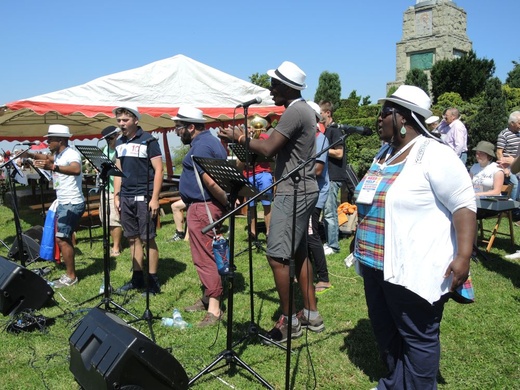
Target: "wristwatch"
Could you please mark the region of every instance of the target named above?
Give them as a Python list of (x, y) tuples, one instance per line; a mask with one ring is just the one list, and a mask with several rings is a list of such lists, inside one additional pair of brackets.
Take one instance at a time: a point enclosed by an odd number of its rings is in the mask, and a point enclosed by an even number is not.
[(53, 171), (59, 173), (60, 171), (60, 167), (58, 165), (54, 164), (53, 169)]

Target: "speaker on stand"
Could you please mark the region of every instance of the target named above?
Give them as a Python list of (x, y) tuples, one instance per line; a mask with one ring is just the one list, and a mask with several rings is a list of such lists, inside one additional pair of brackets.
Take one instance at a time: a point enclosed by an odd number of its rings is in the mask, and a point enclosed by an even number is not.
[(94, 307), (81, 321), (76, 329), (69, 339), (70, 349), (70, 370), (81, 387), (86, 390), (96, 390), (111, 389), (126, 390), (152, 389), (156, 390), (169, 389), (188, 389), (188, 377), (180, 363), (166, 350), (160, 347), (140, 332), (126, 323), (114, 314)]

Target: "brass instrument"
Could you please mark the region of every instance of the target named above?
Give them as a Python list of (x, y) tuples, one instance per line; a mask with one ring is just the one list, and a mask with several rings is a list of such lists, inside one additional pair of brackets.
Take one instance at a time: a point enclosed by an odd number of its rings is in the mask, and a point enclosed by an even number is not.
[(255, 115), (248, 123), (248, 131), (250, 135), (253, 139), (258, 139), (261, 133), (267, 128), (268, 122), (263, 118), (257, 115)]

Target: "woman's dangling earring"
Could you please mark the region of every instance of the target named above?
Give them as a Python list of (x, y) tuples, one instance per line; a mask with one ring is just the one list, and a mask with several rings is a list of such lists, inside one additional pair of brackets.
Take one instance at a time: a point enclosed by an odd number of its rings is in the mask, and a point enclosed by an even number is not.
[(404, 125), (403, 125), (400, 130), (400, 134), (401, 138), (405, 138), (407, 130), (406, 129)]

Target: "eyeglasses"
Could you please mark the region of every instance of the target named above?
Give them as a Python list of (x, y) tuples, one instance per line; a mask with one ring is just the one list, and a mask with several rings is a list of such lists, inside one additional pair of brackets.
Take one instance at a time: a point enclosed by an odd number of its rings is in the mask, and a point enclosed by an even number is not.
[(174, 131), (178, 134), (180, 131), (181, 130), (186, 128), (188, 126), (184, 125), (178, 125), (174, 127)]
[(380, 116), (382, 120), (391, 114), (395, 113), (399, 113), (396, 109), (388, 106), (384, 106), (380, 112), (379, 115)]

